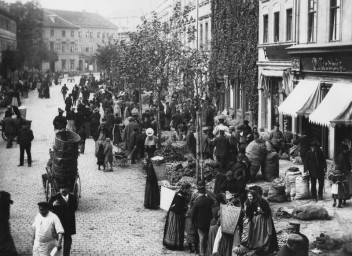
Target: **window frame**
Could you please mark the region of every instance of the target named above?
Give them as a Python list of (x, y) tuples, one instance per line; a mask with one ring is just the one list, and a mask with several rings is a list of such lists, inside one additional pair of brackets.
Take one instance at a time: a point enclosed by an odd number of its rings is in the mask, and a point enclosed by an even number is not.
[[(330, 0), (329, 3), (329, 41), (332, 42), (336, 42), (341, 40), (341, 21), (342, 17), (341, 13), (342, 7), (341, 9), (342, 1), (340, 0)], [(332, 14), (333, 10), (335, 13), (335, 17), (337, 17), (337, 14), (339, 14), (338, 16), (338, 20), (336, 19), (336, 24), (333, 24), (332, 21)], [(339, 4), (334, 6), (332, 6), (332, 1), (336, 1), (336, 3), (339, 2)], [(333, 38), (333, 35), (335, 35), (335, 38)], [(331, 27), (335, 26), (334, 27), (334, 28)], [(336, 30), (335, 31), (335, 32), (332, 31)]]
[[(317, 17), (318, 17), (317, 13), (318, 7), (317, 9), (318, 2), (317, 0), (309, 0), (308, 3), (308, 10), (307, 29), (307, 42), (310, 43), (316, 43), (317, 37)], [(310, 15), (313, 15), (314, 19), (313, 20), (313, 28), (311, 31), (310, 20)], [(311, 10), (310, 2), (312, 1), (314, 2), (314, 6)], [(309, 35), (313, 35), (313, 40), (310, 40), (311, 36)], [(313, 33), (311, 32), (313, 29)]]
[(62, 42), (61, 45), (61, 51), (63, 52), (67, 52), (65, 51), (66, 47), (66, 42)]
[(74, 30), (71, 30), (71, 37), (74, 37)]
[(269, 33), (268, 34), (269, 30), (268, 32), (269, 24), (269, 16), (268, 14), (264, 14), (263, 17), (263, 43), (268, 43), (268, 35)]
[(55, 30), (54, 29), (50, 29), (50, 36), (53, 37), (55, 36)]
[(66, 30), (62, 30), (62, 37), (66, 37)]
[(65, 59), (61, 59), (61, 68), (62, 70), (66, 70), (66, 65), (67, 67), (66, 63), (67, 64)]
[(74, 43), (70, 43), (70, 51), (71, 53), (75, 52), (75, 44)]
[(274, 11), (273, 19), (274, 19), (273, 23), (274, 27), (273, 32), (274, 42), (280, 42), (280, 11), (276, 11), (275, 13)]
[[(286, 42), (291, 42), (293, 38), (293, 10), (292, 8), (288, 8), (287, 10), (286, 8)], [(288, 15), (289, 13), (290, 11), (290, 15)], [(290, 16), (290, 20), (289, 22), (289, 18)], [(290, 21), (290, 25), (289, 23)]]

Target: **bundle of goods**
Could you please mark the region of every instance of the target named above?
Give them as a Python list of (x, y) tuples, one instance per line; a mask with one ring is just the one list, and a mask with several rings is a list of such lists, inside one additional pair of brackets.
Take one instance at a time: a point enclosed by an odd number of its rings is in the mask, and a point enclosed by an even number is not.
[(246, 149), (246, 155), (249, 159), (251, 163), (250, 172), (251, 178), (254, 180), (260, 168), (260, 167), (265, 159), (266, 153), (267, 152), (266, 148), (265, 141), (258, 139), (257, 139), (248, 144), (247, 148)]
[(166, 168), (166, 177), (171, 183), (175, 183), (179, 181), (182, 177), (179, 177), (179, 174), (184, 167), (182, 162), (175, 162), (171, 163), (167, 163)]
[(69, 186), (72, 190), (74, 184), (78, 169), (77, 170), (78, 147), (78, 143), (80, 140), (80, 136), (77, 134), (70, 131), (61, 131), (56, 134), (55, 141), (54, 151), (52, 155), (52, 165), (51, 172), (54, 179), (54, 183), (58, 188), (61, 186)]
[(187, 145), (186, 141), (175, 141), (171, 143), (170, 146), (175, 149), (175, 150), (178, 154), (183, 156), (188, 153), (189, 153), (189, 149)]
[(297, 175), (295, 182), (295, 188), (296, 192), (295, 199), (301, 200), (302, 199), (308, 199), (310, 198), (309, 183), (309, 176), (307, 175), (302, 175), (298, 176)]
[(166, 146), (162, 147), (156, 150), (154, 154), (154, 155), (163, 156), (166, 162), (169, 162), (180, 161), (184, 160), (184, 155), (180, 154), (175, 148), (176, 147)]
[(268, 197), (268, 201), (273, 202), (282, 202), (286, 201), (285, 185), (284, 178), (276, 178), (272, 183), (270, 187), (269, 188)]
[(272, 182), (275, 178), (279, 177), (279, 157), (277, 152), (273, 151), (266, 153), (266, 155), (265, 160), (262, 167), (262, 173), (264, 180)]
[(299, 176), (301, 176), (301, 172), (300, 172), (299, 168), (295, 167), (289, 167), (285, 174), (285, 187), (286, 195), (289, 197), (294, 198), (296, 194), (296, 178)]
[(323, 250), (330, 250), (328, 251), (335, 250), (341, 248), (342, 244), (342, 241), (337, 239), (334, 239), (329, 236), (322, 233), (321, 233), (319, 237), (316, 237), (316, 241), (313, 241), (313, 246), (316, 248)]

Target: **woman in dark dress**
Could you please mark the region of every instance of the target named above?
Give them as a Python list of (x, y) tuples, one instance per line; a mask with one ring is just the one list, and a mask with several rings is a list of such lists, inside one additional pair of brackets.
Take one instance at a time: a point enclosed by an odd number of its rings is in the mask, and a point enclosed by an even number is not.
[(144, 207), (148, 209), (158, 209), (160, 204), (160, 193), (158, 185), (158, 182), (154, 168), (150, 158), (146, 158), (144, 162), (144, 166), (147, 175), (146, 180), (145, 194), (144, 201)]
[(183, 250), (184, 239), (185, 223), (185, 215), (188, 209), (188, 194), (190, 190), (191, 186), (189, 183), (183, 183), (180, 190), (176, 193), (172, 202), (169, 210), (166, 217), (166, 221), (164, 229), (163, 244), (167, 249), (174, 250)]
[(114, 145), (118, 145), (121, 141), (122, 143), (121, 135), (120, 124), (122, 124), (122, 121), (121, 116), (120, 118), (117, 112), (113, 120), (113, 143)]
[(347, 181), (346, 188), (345, 198), (343, 201), (342, 205), (346, 205), (346, 200), (351, 199), (352, 193), (352, 174), (351, 172), (352, 168), (350, 160), (350, 156), (351, 154), (347, 145), (343, 144), (341, 147), (341, 151), (342, 151), (338, 156), (336, 163), (336, 169), (341, 171), (344, 176), (345, 176), (345, 180)]
[(247, 199), (245, 203), (245, 212), (248, 219), (249, 224), (248, 229), (248, 246), (250, 250), (255, 250), (257, 255), (266, 255), (270, 253), (274, 252), (278, 250), (278, 243), (275, 229), (271, 213), (270, 207), (267, 201), (261, 197), (261, 193), (257, 193), (253, 191), (249, 191), (247, 194)]

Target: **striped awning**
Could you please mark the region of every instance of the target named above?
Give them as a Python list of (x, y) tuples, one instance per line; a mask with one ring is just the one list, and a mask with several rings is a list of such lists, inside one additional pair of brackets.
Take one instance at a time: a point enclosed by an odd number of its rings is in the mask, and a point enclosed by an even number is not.
[(352, 101), (352, 84), (344, 83), (337, 83), (332, 86), (327, 94), (320, 104), (316, 109), (309, 117), (309, 122), (317, 124), (324, 126), (329, 126), (331, 121), (335, 120), (338, 117), (344, 113)]
[(307, 102), (313, 96), (317, 90), (319, 90), (320, 81), (318, 80), (301, 80), (280, 106), (278, 108), (279, 113), (281, 113), (285, 115), (294, 116), (298, 116), (297, 112), (303, 108), (303, 107)]
[(344, 111), (333, 120), (332, 119), (331, 123), (333, 126), (338, 125), (346, 125), (351, 126), (352, 124), (352, 100), (349, 105), (346, 107)]

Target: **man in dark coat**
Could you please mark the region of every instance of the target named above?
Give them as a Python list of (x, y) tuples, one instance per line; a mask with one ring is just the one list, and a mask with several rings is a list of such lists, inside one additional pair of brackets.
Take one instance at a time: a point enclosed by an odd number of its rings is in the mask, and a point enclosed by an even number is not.
[(167, 103), (166, 101), (165, 116), (165, 130), (170, 130), (170, 124), (172, 116), (171, 112), (171, 108), (168, 101)]
[(146, 133), (146, 129), (144, 128), (142, 128), (141, 132), (142, 133), (137, 136), (137, 147), (136, 149), (137, 153), (137, 157), (142, 158), (143, 158), (145, 153), (144, 146), (145, 141), (147, 137)]
[(197, 187), (199, 194), (198, 198), (194, 202), (192, 213), (192, 223), (197, 229), (199, 237), (199, 241), (200, 253), (201, 256), (205, 256), (207, 245), (206, 246), (208, 232), (209, 234), (210, 223), (213, 217), (212, 212), (213, 200), (206, 195), (205, 185), (205, 181), (200, 181)]
[(195, 159), (196, 157), (196, 139), (194, 135), (194, 134), (196, 130), (197, 129), (193, 126), (191, 126), (189, 131), (186, 137), (186, 142), (188, 147), (192, 154)]
[(221, 126), (220, 129), (220, 135), (214, 139), (214, 140), (212, 143), (215, 148), (214, 152), (215, 158), (216, 156), (216, 161), (220, 163), (220, 168), (223, 169), (224, 169), (226, 160), (229, 150), (229, 141), (227, 137), (225, 135), (225, 131)]
[(66, 117), (63, 116), (63, 112), (64, 112), (60, 107), (58, 110), (59, 115), (55, 117), (53, 121), (54, 128), (55, 132), (57, 130), (61, 130), (65, 128), (66, 128), (67, 122), (67, 121)]
[(67, 86), (66, 85), (65, 83), (61, 89), (61, 93), (62, 91), (64, 101), (65, 101), (67, 92), (69, 90)]
[(55, 195), (50, 199), (49, 203), (52, 207), (52, 212), (56, 214), (60, 220), (65, 232), (64, 237), (63, 256), (69, 256), (72, 243), (72, 235), (76, 235), (76, 226), (75, 213), (78, 207), (77, 198), (73, 195), (69, 193), (69, 188), (65, 187), (61, 187), (59, 193)]
[(307, 153), (304, 164), (304, 172), (309, 172), (309, 174), (311, 182), (311, 193), (313, 200), (317, 201), (317, 199), (316, 183), (318, 179), (319, 187), (318, 192), (319, 200), (323, 200), (323, 193), (326, 169), (327, 166), (325, 157), (317, 142), (312, 141), (311, 146), (311, 150)]
[(67, 98), (65, 100), (65, 110), (66, 112), (70, 111), (73, 105), (72, 94), (69, 94)]
[(2, 121), (3, 129), (5, 134), (7, 138), (7, 144), (6, 148), (12, 148), (12, 143), (14, 139), (14, 138), (18, 132), (18, 125), (16, 121), (12, 116), (10, 113), (6, 113), (5, 117)]
[(175, 130), (179, 124), (182, 124), (183, 120), (180, 114), (180, 110), (176, 110), (178, 111), (172, 116), (172, 126)]
[(129, 148), (131, 149), (132, 153), (131, 160), (131, 164), (136, 164), (137, 153), (137, 139), (139, 128), (137, 127), (135, 127), (130, 137), (130, 143)]
[(20, 130), (18, 139), (20, 147), (20, 162), (19, 166), (23, 166), (24, 164), (24, 151), (26, 151), (27, 157), (28, 167), (31, 167), (32, 162), (31, 151), (31, 143), (34, 138), (32, 130), (30, 129), (28, 124), (25, 124), (21, 130)]

